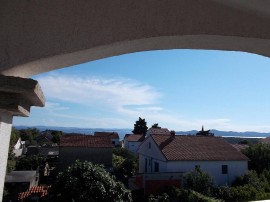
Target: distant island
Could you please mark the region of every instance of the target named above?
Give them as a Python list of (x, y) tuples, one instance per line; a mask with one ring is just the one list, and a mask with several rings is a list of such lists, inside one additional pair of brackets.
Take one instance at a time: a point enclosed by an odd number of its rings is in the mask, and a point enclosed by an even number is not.
[[(40, 131), (49, 130), (57, 130), (62, 131), (65, 133), (78, 133), (87, 135), (92, 134), (97, 131), (101, 132), (108, 131), (117, 132), (119, 135), (120, 139), (124, 139), (125, 134), (131, 134), (132, 129), (122, 128), (123, 129), (115, 128), (86, 128), (70, 127), (66, 127), (46, 126), (13, 126), (18, 130), (22, 129), (31, 128), (36, 128), (40, 130)], [(270, 133), (250, 132), (249, 131), (245, 132), (224, 131), (214, 130), (216, 129), (210, 129), (211, 133), (214, 133), (215, 136), (230, 137), (241, 137), (250, 138), (255, 137), (262, 138), (269, 137)], [(194, 135), (199, 131), (195, 130), (192, 130), (190, 131), (176, 131), (176, 134), (180, 134), (187, 135), (187, 134)]]

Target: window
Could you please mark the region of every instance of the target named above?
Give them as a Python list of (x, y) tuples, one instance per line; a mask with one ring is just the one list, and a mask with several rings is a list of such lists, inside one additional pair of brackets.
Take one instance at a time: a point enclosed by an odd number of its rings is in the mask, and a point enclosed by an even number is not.
[(145, 159), (145, 174), (147, 171), (147, 159)]
[(228, 165), (222, 165), (222, 174), (228, 174)]
[(155, 162), (154, 167), (154, 172), (159, 172), (159, 163)]
[(200, 165), (195, 165), (195, 170), (198, 169), (200, 169)]
[(149, 142), (148, 144), (149, 150), (151, 147), (151, 142)]

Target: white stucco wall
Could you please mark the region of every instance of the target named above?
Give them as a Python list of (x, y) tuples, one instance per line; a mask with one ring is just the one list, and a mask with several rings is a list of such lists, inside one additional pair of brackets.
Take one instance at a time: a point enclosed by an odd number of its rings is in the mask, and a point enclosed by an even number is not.
[(137, 149), (138, 149), (141, 143), (142, 142), (127, 141), (125, 143), (125, 148), (132, 152), (137, 153)]
[(8, 156), (8, 152), (10, 140), (11, 131), (12, 127), (12, 116), (9, 114), (0, 111), (0, 138), (1, 142), (0, 151), (0, 174), (0, 201), (2, 201), (3, 190), (5, 177), (6, 171), (7, 160)]
[[(144, 173), (145, 171), (145, 159), (147, 159), (147, 172), (154, 172), (154, 166), (155, 162), (159, 163), (159, 172), (166, 172), (167, 168), (166, 160), (162, 153), (160, 151), (155, 143), (151, 137), (148, 137), (142, 144), (139, 148), (138, 152), (139, 154), (139, 173)], [(151, 148), (149, 148), (149, 143), (151, 144)]]
[[(169, 161), (167, 164), (167, 172), (189, 172), (193, 170), (194, 170), (196, 165), (199, 165), (202, 170), (206, 172), (213, 177), (214, 181), (214, 183), (218, 185), (222, 185), (231, 184), (234, 179), (238, 176), (245, 174), (248, 170), (248, 162), (246, 161)], [(222, 174), (222, 165), (227, 165), (228, 167), (228, 174)]]
[[(213, 179), (215, 184), (220, 185), (230, 185), (234, 180), (238, 176), (245, 174), (248, 170), (248, 161), (167, 161), (163, 154), (162, 154), (157, 146), (151, 137), (148, 137), (143, 143), (140, 147), (138, 151), (139, 155), (139, 173), (145, 173), (145, 159), (147, 159), (147, 173), (154, 172), (154, 166), (155, 162), (159, 163), (159, 172), (181, 172), (185, 173), (194, 170), (196, 165), (200, 166), (201, 169), (209, 174)], [(228, 174), (222, 174), (222, 165), (228, 165)], [(149, 148), (149, 141), (151, 144), (151, 148)]]
[(114, 139), (112, 139), (112, 143), (113, 141), (115, 146), (120, 145), (120, 142), (118, 138)]

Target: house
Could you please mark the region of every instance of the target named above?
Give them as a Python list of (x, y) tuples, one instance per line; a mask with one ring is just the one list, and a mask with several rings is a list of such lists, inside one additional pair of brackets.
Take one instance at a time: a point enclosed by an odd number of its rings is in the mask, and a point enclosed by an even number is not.
[(51, 187), (52, 186), (33, 186), (27, 191), (19, 193), (17, 200), (20, 201), (43, 201), (43, 200), (47, 201), (48, 199), (48, 192)]
[(38, 144), (43, 145), (49, 145), (53, 144), (53, 136), (49, 130), (47, 130), (42, 132), (34, 139), (36, 140)]
[(29, 189), (34, 186), (38, 185), (39, 177), (36, 171), (29, 170), (25, 171), (13, 171), (10, 173), (6, 174), (5, 181), (5, 186), (12, 197), (12, 199), (15, 199), (18, 193), (27, 191)]
[(146, 137), (142, 134), (126, 134), (124, 138), (124, 148), (125, 148), (132, 152), (136, 153), (138, 148), (145, 138)]
[(146, 134), (146, 138), (147, 137), (150, 135), (169, 135), (172, 133), (166, 128), (153, 128), (153, 127), (149, 129), (148, 130)]
[[(207, 136), (188, 136), (176, 135), (173, 133), (170, 135), (152, 135), (148, 136), (138, 149), (139, 157), (139, 173), (148, 175), (148, 181), (152, 176), (148, 174), (162, 174), (171, 173), (170, 179), (175, 179), (175, 176), (180, 173), (184, 174), (193, 170), (197, 167), (199, 167), (213, 178), (215, 185), (222, 185), (231, 184), (236, 177), (245, 174), (248, 170), (248, 158), (232, 146), (221, 137)], [(157, 175), (153, 175), (152, 178), (157, 177)], [(181, 180), (178, 175), (178, 179)], [(143, 184), (147, 184), (145, 181)]]
[(117, 132), (96, 132), (95, 131), (94, 136), (101, 137), (108, 137), (112, 140), (111, 141), (114, 146), (120, 146), (121, 144), (119, 140), (119, 136)]
[(14, 146), (13, 149), (13, 153), (15, 157), (18, 157), (22, 155), (25, 149), (25, 141), (21, 141), (21, 138), (19, 138), (17, 142)]
[(241, 152), (243, 150), (249, 147), (249, 145), (247, 144), (231, 144), (234, 148)]
[(264, 144), (270, 144), (270, 137), (265, 137), (267, 138), (262, 138), (259, 142), (259, 143)]
[(89, 135), (84, 135), (74, 134), (72, 135), (66, 135), (62, 136), (60, 140), (59, 155), (59, 160), (60, 168), (65, 168), (73, 163), (78, 159), (82, 161), (90, 161), (97, 164), (103, 164), (107, 168), (111, 168), (112, 164), (112, 152), (113, 146), (109, 137), (100, 137)]
[(210, 130), (204, 130), (204, 129), (203, 125), (201, 131), (199, 131), (195, 134), (197, 135), (202, 136), (214, 136), (214, 133), (211, 133)]
[(38, 155), (44, 157), (48, 160), (57, 160), (59, 156), (59, 147), (57, 146), (42, 146), (30, 145), (25, 149), (26, 153), (26, 156)]

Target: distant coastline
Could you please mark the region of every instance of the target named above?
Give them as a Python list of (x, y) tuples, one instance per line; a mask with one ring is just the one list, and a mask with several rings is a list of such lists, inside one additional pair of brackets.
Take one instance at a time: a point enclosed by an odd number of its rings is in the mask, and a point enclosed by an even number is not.
[[(95, 133), (94, 132), (98, 131), (103, 132), (101, 131), (106, 131), (117, 132), (119, 135), (121, 140), (124, 138), (125, 134), (131, 134), (132, 129), (122, 128), (123, 129), (115, 128), (85, 128), (69, 127), (65, 127), (45, 126), (13, 126), (17, 129), (37, 128), (41, 131), (48, 130), (57, 130), (62, 131), (65, 133), (78, 133), (87, 135), (91, 135)], [(270, 133), (250, 132), (243, 132), (225, 131), (221, 131), (213, 129), (210, 131), (215, 134), (215, 136), (242, 138), (265, 138), (270, 136)], [(195, 130), (191, 130), (193, 131), (176, 131), (176, 134), (189, 135), (187, 134), (194, 135), (199, 131)]]

